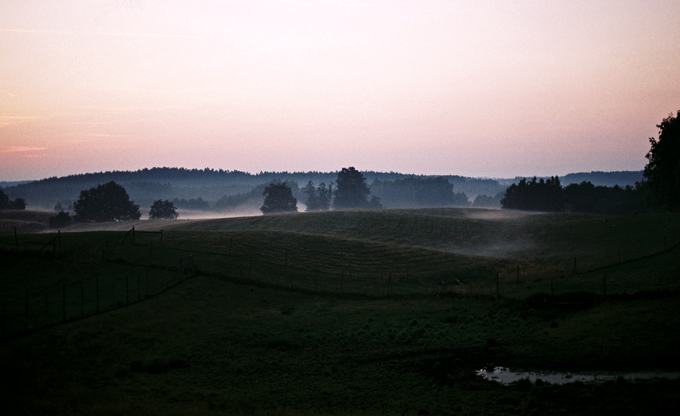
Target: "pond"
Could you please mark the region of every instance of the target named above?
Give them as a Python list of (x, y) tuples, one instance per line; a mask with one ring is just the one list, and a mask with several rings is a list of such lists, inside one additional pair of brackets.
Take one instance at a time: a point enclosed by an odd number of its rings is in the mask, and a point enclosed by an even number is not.
[(640, 372), (612, 374), (586, 374), (570, 373), (548, 372), (525, 372), (513, 371), (505, 367), (495, 367), (493, 368), (486, 368), (476, 371), (477, 375), (487, 380), (496, 382), (506, 385), (516, 382), (523, 379), (527, 379), (533, 383), (539, 380), (551, 384), (563, 384), (576, 382), (591, 383), (598, 383), (608, 381), (614, 381), (620, 378), (629, 381), (637, 381), (659, 379), (676, 379), (680, 378), (680, 373), (676, 372)]

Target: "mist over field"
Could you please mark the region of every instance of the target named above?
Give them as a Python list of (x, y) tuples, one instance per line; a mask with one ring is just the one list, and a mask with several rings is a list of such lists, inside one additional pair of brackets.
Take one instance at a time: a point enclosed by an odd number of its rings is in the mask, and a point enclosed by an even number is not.
[(290, 416), (680, 415), (680, 76), (680, 1), (573, 1), (203, 0), (1, 0), (0, 11), (0, 103), (0, 411), (1, 415)]

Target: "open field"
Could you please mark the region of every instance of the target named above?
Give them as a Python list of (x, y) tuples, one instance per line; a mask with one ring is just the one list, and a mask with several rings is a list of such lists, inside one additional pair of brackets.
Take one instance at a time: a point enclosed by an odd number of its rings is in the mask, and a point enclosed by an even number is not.
[(578, 383), (562, 386), (519, 383), (505, 387), (476, 378), (474, 370), (495, 364), (518, 369), (622, 374), (629, 371), (680, 371), (680, 246), (680, 214), (652, 214), (629, 217), (607, 217), (571, 214), (543, 214), (467, 209), (414, 210), (353, 211), (178, 222), (140, 222), (116, 225), (107, 231), (88, 231), (85, 226), (58, 234), (0, 234), (2, 326), (3, 341), (0, 345), (1, 405), (4, 414), (471, 414), (646, 414), (680, 409), (680, 380), (660, 380), (635, 384), (623, 381), (594, 385)]

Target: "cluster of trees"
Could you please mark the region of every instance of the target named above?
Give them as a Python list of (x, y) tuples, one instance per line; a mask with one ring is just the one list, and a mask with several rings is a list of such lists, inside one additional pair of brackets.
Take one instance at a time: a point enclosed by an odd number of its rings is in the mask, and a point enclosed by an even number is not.
[[(331, 183), (327, 187), (323, 181), (317, 188), (310, 181), (302, 191), (307, 195), (307, 211), (327, 210), (331, 208), (338, 209), (377, 209), (382, 208), (379, 198), (371, 194), (363, 174), (352, 167), (348, 167), (338, 172), (335, 184)], [(260, 210), (265, 214), (281, 212), (297, 212), (297, 200), (293, 195), (292, 190), (286, 182), (273, 182), (265, 187), (263, 194), (265, 198), (264, 203)]]
[(26, 206), (26, 201), (22, 198), (18, 198), (11, 200), (7, 194), (0, 188), (0, 210), (25, 210)]
[(643, 179), (634, 186), (627, 185), (623, 188), (618, 186), (597, 186), (585, 181), (578, 184), (571, 184), (564, 189), (561, 185), (558, 177), (538, 180), (534, 177), (531, 181), (523, 179), (507, 188), (501, 203), (503, 208), (555, 212), (564, 211), (609, 214), (628, 214), (648, 208), (676, 211), (680, 210), (680, 110), (676, 116), (670, 115), (659, 124), (659, 139), (650, 138), (651, 149), (646, 155), (648, 162), (643, 173)]
[(575, 212), (605, 214), (629, 214), (641, 210), (644, 206), (644, 192), (641, 188), (628, 186), (624, 188), (617, 186), (612, 187), (596, 186), (589, 182), (583, 182), (579, 184), (571, 184), (563, 188), (558, 177), (552, 177), (547, 180), (538, 180), (534, 177), (530, 182), (524, 179), (508, 188), (501, 202), (502, 208), (535, 211), (560, 212)]
[(303, 189), (302, 187), (302, 192), (307, 195), (307, 200), (306, 204), (307, 206), (306, 211), (325, 211), (330, 209), (332, 205), (333, 189), (334, 184), (332, 182), (327, 186), (325, 182), (321, 182), (318, 187), (315, 187), (311, 179)]
[(543, 179), (537, 180), (536, 176), (529, 182), (525, 178), (516, 184), (512, 184), (507, 190), (501, 202), (503, 208), (524, 210), (543, 211), (550, 211), (555, 212), (564, 211), (564, 196), (562, 187), (559, 178), (556, 176), (548, 179), (547, 181)]
[[(54, 207), (60, 209), (56, 216), (51, 217), (49, 221), (50, 228), (58, 228), (67, 226), (74, 222), (106, 222), (130, 220), (138, 220), (141, 216), (139, 206), (132, 201), (124, 187), (111, 181), (91, 188), (81, 191), (79, 198), (73, 205), (74, 216), (72, 217), (63, 210), (60, 202)], [(166, 200), (155, 200), (151, 206), (149, 214), (149, 219), (175, 219), (179, 216), (173, 202)]]

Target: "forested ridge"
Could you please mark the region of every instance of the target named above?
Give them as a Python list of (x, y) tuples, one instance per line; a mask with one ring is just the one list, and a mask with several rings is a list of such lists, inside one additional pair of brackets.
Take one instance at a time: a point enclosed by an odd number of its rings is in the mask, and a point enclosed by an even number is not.
[[(4, 187), (5, 192), (11, 199), (24, 198), (29, 209), (53, 209), (58, 202), (66, 210), (72, 205), (82, 190), (113, 181), (123, 186), (132, 198), (142, 209), (150, 207), (153, 201), (160, 199), (174, 201), (179, 209), (228, 211), (246, 208), (255, 210), (262, 204), (262, 191), (267, 184), (275, 180), (289, 183), (296, 198), (304, 203), (306, 199), (299, 189), (310, 181), (317, 185), (322, 182), (329, 184), (336, 180), (338, 171), (281, 172), (265, 171), (256, 174), (235, 170), (157, 167), (131, 171), (107, 171), (48, 178)], [(464, 206), (469, 205), (499, 207), (500, 197), (511, 184), (520, 182), (521, 178), (507, 179), (475, 178), (453, 175), (416, 175), (394, 172), (361, 171), (372, 193), (380, 198), (382, 205), (387, 208), (438, 206)], [(624, 187), (641, 179), (642, 172), (597, 172), (568, 174), (561, 178), (563, 184), (578, 183), (587, 180), (598, 186), (615, 184)]]

